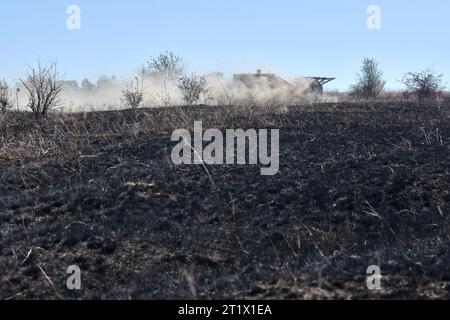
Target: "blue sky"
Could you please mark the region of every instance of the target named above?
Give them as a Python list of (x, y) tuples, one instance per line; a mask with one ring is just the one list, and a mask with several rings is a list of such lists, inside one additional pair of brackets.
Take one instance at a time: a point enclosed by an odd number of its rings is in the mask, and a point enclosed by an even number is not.
[[(301, 0), (118, 0), (2, 0), (0, 4), (0, 76), (14, 83), (39, 56), (42, 61), (57, 60), (66, 78), (80, 80), (86, 77), (95, 80), (102, 74), (127, 78), (146, 60), (164, 50), (170, 50), (184, 57), (191, 69), (200, 72), (222, 71), (228, 75), (237, 72), (253, 71), (258, 68), (279, 73), (287, 78), (303, 75), (314, 76), (333, 76), (338, 79), (327, 88), (346, 90), (355, 77), (364, 56), (377, 58), (383, 69), (390, 89), (400, 87), (399, 81), (405, 72), (431, 67), (444, 74), (446, 81), (450, 83), (450, 2), (446, 0), (340, 0), (305, 1)], [(68, 16), (66, 12), (68, 5), (78, 5), (81, 10), (81, 30), (70, 30), (65, 26)], [(368, 30), (366, 23), (369, 16), (366, 11), (369, 5), (378, 5), (381, 10), (381, 30)]]

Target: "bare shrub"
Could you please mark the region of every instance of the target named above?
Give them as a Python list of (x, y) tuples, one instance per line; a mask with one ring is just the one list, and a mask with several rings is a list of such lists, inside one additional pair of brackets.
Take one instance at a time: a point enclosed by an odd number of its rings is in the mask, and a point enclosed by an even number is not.
[(138, 108), (141, 104), (143, 101), (144, 96), (143, 89), (139, 87), (139, 78), (137, 77), (136, 76), (135, 81), (131, 81), (130, 85), (128, 85), (126, 89), (122, 92), (123, 94), (122, 101), (128, 106), (134, 109)]
[(156, 95), (161, 102), (163, 106), (168, 106), (172, 104), (173, 97), (172, 96), (172, 89), (177, 87), (178, 81), (185, 73), (186, 65), (181, 57), (169, 51), (161, 52), (157, 57), (152, 58), (144, 65), (139, 68), (139, 73), (144, 80), (150, 78), (151, 82), (160, 86), (160, 90)]
[(5, 113), (11, 106), (9, 96), (9, 88), (8, 83), (4, 80), (0, 80), (0, 112)]
[(29, 100), (27, 105), (35, 115), (42, 116), (46, 115), (50, 111), (54, 109), (60, 103), (60, 99), (62, 88), (62, 83), (59, 71), (58, 70), (56, 62), (53, 62), (47, 65), (42, 65), (38, 59), (37, 67), (30, 67), (30, 71), (25, 80), (21, 79), (22, 84), (26, 90)]
[(198, 76), (193, 73), (189, 76), (181, 76), (178, 87), (181, 91), (184, 101), (189, 105), (193, 105), (197, 103), (202, 99), (206, 100), (208, 95), (209, 89), (207, 85), (207, 80), (205, 76)]
[(160, 77), (164, 80), (169, 80), (174, 81), (180, 78), (183, 74), (185, 70), (185, 64), (182, 58), (168, 51), (161, 53), (157, 58), (152, 58), (147, 64), (147, 68), (144, 67), (140, 72), (147, 75), (155, 76)]
[(374, 59), (368, 58), (364, 58), (361, 69), (361, 72), (357, 75), (357, 79), (355, 84), (351, 86), (351, 92), (352, 96), (359, 98), (375, 98), (380, 95), (383, 90), (386, 83), (383, 79), (383, 73), (379, 66), (378, 62)]
[(418, 72), (409, 72), (403, 77), (402, 82), (406, 86), (405, 96), (412, 96), (416, 97), (420, 101), (431, 99), (435, 99), (439, 97), (442, 93), (446, 86), (443, 83), (443, 74), (438, 74), (433, 70), (428, 68), (428, 69)]

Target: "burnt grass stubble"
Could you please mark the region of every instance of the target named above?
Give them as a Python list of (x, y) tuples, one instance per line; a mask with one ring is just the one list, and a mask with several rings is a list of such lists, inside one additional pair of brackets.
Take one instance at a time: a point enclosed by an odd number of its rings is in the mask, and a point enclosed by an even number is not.
[[(211, 299), (215, 298), (278, 299), (352, 298), (357, 299), (450, 298), (449, 214), (450, 210), (450, 103), (422, 105), (404, 102), (385, 103), (343, 103), (290, 107), (285, 110), (250, 107), (210, 107), (151, 109), (74, 114), (55, 114), (46, 119), (37, 120), (27, 113), (11, 113), (1, 116), (0, 188), (0, 299)], [(208, 166), (216, 189), (202, 166), (174, 166), (170, 160), (172, 131), (176, 128), (192, 128), (195, 120), (203, 120), (203, 128), (280, 128), (280, 173), (274, 176), (261, 177), (259, 166)], [(368, 291), (366, 285), (366, 269), (375, 263), (382, 269), (382, 291)], [(78, 264), (82, 271), (82, 290), (73, 292), (66, 288), (67, 267)]]

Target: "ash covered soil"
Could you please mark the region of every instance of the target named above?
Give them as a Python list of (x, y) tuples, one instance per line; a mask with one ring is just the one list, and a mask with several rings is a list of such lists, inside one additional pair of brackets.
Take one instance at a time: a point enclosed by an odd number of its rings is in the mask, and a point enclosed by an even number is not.
[[(323, 104), (278, 109), (209, 107), (156, 109), (56, 115), (37, 121), (26, 113), (13, 113), (1, 116), (0, 189), (0, 299), (235, 299), (357, 299), (450, 298), (450, 103), (422, 105), (402, 102)], [(280, 172), (274, 176), (260, 176), (260, 166), (207, 166), (216, 188), (202, 166), (174, 166), (169, 157), (174, 144), (170, 140), (173, 128), (191, 128), (195, 120), (203, 120), (205, 128), (280, 128)], [(82, 273), (82, 289), (72, 292), (66, 288), (67, 267), (78, 264)], [(366, 285), (366, 272), (370, 265), (380, 265), (382, 290), (370, 291)]]

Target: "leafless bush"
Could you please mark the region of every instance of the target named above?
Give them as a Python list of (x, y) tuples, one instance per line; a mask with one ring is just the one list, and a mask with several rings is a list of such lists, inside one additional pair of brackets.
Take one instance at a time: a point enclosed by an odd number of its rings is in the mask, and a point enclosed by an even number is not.
[(50, 111), (54, 109), (60, 102), (60, 98), (62, 89), (62, 83), (59, 71), (58, 71), (56, 62), (53, 62), (47, 65), (42, 65), (39, 60), (36, 68), (30, 66), (30, 71), (25, 80), (21, 79), (22, 84), (26, 90), (29, 100), (27, 105), (35, 115), (42, 116), (46, 115)]
[(8, 83), (4, 80), (0, 80), (0, 112), (5, 113), (11, 106), (9, 98), (9, 88)]
[(414, 96), (420, 101), (431, 99), (435, 99), (439, 97), (444, 89), (445, 89), (445, 85), (443, 83), (443, 75), (437, 73), (431, 69), (427, 69), (419, 72), (409, 72), (404, 76), (402, 81), (406, 88), (405, 96)]
[(185, 64), (182, 58), (168, 51), (162, 53), (157, 57), (150, 60), (147, 64), (147, 68), (143, 67), (141, 71), (142, 74), (155, 76), (160, 77), (164, 80), (170, 80), (174, 81), (180, 78), (183, 74), (185, 70)]
[(193, 73), (189, 76), (181, 76), (179, 83), (179, 88), (182, 92), (183, 98), (188, 105), (193, 105), (197, 103), (202, 99), (207, 99), (207, 94), (208, 96), (209, 89), (207, 85), (207, 80), (205, 76), (198, 76)]
[(383, 90), (386, 83), (383, 79), (383, 73), (379, 67), (378, 62), (374, 59), (364, 58), (363, 63), (361, 69), (361, 73), (357, 75), (357, 79), (356, 84), (351, 86), (351, 91), (352, 95), (358, 98), (375, 98), (380, 95)]
[(135, 81), (131, 81), (131, 82), (123, 92), (123, 94), (122, 101), (128, 106), (129, 106), (134, 109), (138, 108), (143, 101), (144, 96), (143, 89), (139, 87), (139, 78), (137, 77), (136, 76)]

